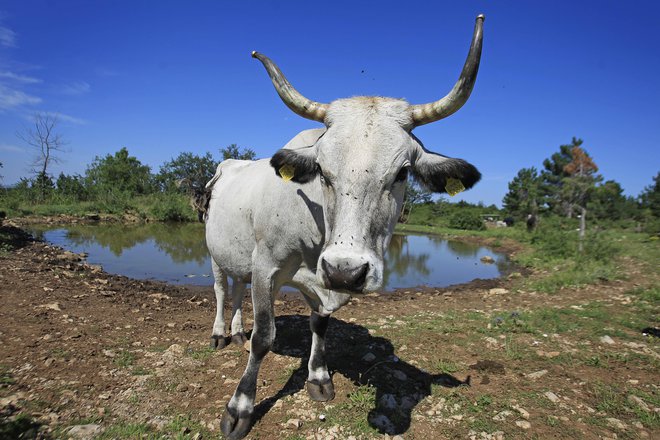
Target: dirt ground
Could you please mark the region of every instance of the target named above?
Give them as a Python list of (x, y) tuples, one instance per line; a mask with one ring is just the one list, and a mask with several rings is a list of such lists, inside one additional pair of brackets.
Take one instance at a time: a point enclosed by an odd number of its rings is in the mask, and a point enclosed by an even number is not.
[[(468, 438), (473, 439), (527, 438), (659, 438), (659, 339), (642, 333), (642, 327), (658, 325), (648, 320), (649, 310), (657, 312), (657, 304), (640, 294), (655, 282), (653, 274), (630, 262), (627, 279), (549, 294), (520, 290), (520, 278), (542, 274), (513, 274), (505, 279), (475, 282), (443, 289), (412, 289), (356, 297), (332, 318), (328, 332), (328, 362), (336, 389), (336, 399), (327, 403), (311, 402), (304, 389), (310, 342), (307, 306), (295, 296), (276, 299), (277, 340), (260, 371), (255, 423), (248, 438), (271, 439), (403, 438), (408, 439)], [(63, 250), (16, 235), (16, 249), (0, 254), (0, 438), (220, 438), (219, 419), (244, 369), (249, 353), (234, 344), (216, 352), (207, 348), (214, 316), (212, 289), (134, 280), (106, 273)], [(245, 303), (245, 316), (251, 317), (250, 300)]]

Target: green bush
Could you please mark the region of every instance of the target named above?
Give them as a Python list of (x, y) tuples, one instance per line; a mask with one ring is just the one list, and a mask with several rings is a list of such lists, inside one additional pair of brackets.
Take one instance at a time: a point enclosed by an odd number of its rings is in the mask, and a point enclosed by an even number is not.
[(450, 218), (448, 226), (453, 229), (472, 230), (485, 230), (486, 228), (484, 223), (480, 216), (477, 214), (469, 212), (464, 212), (460, 211), (453, 214)]
[(185, 196), (171, 193), (165, 193), (156, 198), (151, 206), (150, 213), (156, 220), (163, 221), (173, 221), (177, 222), (194, 221), (196, 218), (191, 206), (187, 202)]

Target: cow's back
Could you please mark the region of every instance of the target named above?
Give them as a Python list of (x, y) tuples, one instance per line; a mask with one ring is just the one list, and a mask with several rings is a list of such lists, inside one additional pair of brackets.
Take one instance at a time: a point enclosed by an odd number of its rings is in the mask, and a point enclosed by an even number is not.
[(303, 186), (277, 177), (267, 159), (255, 161), (228, 160), (220, 164), (213, 185), (206, 224), (206, 235), (207, 245), (213, 258), (228, 275), (248, 282), (251, 275), (252, 256), (258, 242), (261, 249), (268, 249), (276, 267), (294, 259), (300, 259), (309, 267), (314, 268), (323, 242), (323, 216), (320, 202), (322, 196), (318, 179)]

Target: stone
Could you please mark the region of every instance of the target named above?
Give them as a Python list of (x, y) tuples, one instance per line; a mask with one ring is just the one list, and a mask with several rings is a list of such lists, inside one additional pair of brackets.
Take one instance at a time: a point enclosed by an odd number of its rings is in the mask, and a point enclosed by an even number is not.
[(381, 407), (385, 409), (390, 410), (395, 409), (397, 406), (397, 402), (395, 396), (392, 394), (383, 394), (380, 399), (379, 402)]
[(628, 402), (634, 405), (639, 407), (641, 409), (646, 412), (650, 412), (651, 410), (649, 406), (642, 399), (638, 397), (633, 395), (629, 395), (628, 398)]
[(489, 292), (490, 295), (494, 295), (505, 294), (509, 292), (507, 289), (501, 288), (492, 288), (494, 289), (490, 289)]
[(370, 423), (375, 427), (381, 431), (385, 433), (390, 433), (395, 431), (395, 427), (392, 421), (386, 416), (382, 414), (376, 414), (369, 418)]
[(492, 264), (496, 261), (495, 260), (492, 256), (488, 256), (488, 255), (480, 258), (480, 261), (485, 264)]
[(373, 353), (369, 352), (362, 357), (362, 360), (369, 363), (374, 361), (376, 358), (376, 357)]
[(394, 378), (395, 378), (401, 381), (406, 381), (408, 377), (407, 376), (405, 373), (399, 370), (394, 370), (392, 374), (393, 374)]
[(606, 344), (610, 345), (614, 345), (615, 343), (615, 342), (610, 336), (606, 335), (600, 338), (600, 342)]
[(61, 311), (61, 307), (62, 307), (60, 303), (54, 302), (55, 303), (51, 303), (43, 304), (36, 307), (39, 308), (43, 308), (56, 311)]
[(606, 421), (609, 426), (615, 428), (615, 429), (624, 430), (626, 429), (627, 425), (618, 419), (614, 418), (607, 418)]
[(166, 351), (165, 353), (172, 355), (172, 357), (181, 357), (184, 355), (185, 351), (184, 347), (178, 344), (172, 344)]
[(549, 370), (540, 370), (538, 371), (526, 374), (525, 377), (527, 377), (529, 379), (535, 380), (540, 378), (549, 372), (547, 371)]
[(522, 417), (527, 420), (530, 416), (529, 412), (522, 408), (517, 406), (514, 406), (513, 409), (515, 409), (521, 416)]
[(87, 424), (85, 425), (76, 425), (67, 430), (67, 434), (71, 437), (75, 439), (85, 440), (92, 439), (100, 434), (101, 434), (102, 430), (101, 426), (96, 424)]
[(284, 424), (288, 427), (289, 426), (295, 427), (293, 428), (298, 429), (302, 426), (302, 424), (301, 420), (296, 418), (297, 419), (291, 419), (287, 420), (286, 424)]
[(551, 401), (551, 402), (556, 403), (560, 400), (558, 396), (554, 393), (550, 391), (548, 391), (544, 393), (544, 396)]
[(525, 420), (519, 420), (515, 422), (516, 426), (520, 427), (522, 429), (527, 430), (531, 428), (531, 423)]
[(494, 421), (505, 421), (507, 417), (512, 415), (514, 413), (510, 412), (512, 411), (504, 410), (495, 415), (493, 418)]

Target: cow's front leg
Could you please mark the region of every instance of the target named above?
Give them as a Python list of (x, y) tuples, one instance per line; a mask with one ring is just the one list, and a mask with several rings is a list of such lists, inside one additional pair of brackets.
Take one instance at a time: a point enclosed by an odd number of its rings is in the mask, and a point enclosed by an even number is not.
[(322, 315), (312, 310), (310, 317), (310, 328), (312, 332), (312, 344), (308, 368), (307, 390), (311, 399), (315, 401), (328, 401), (333, 399), (335, 395), (334, 388), (331, 378), (328, 371), (325, 356), (325, 336), (329, 321), (329, 315)]
[(251, 350), (246, 368), (235, 392), (230, 400), (222, 417), (221, 424), (222, 433), (229, 439), (241, 439), (250, 431), (256, 393), (257, 377), (262, 360), (269, 351), (275, 337), (275, 326), (270, 284), (270, 277), (259, 277), (257, 271), (253, 272), (252, 297), (254, 312), (254, 325), (251, 340)]

